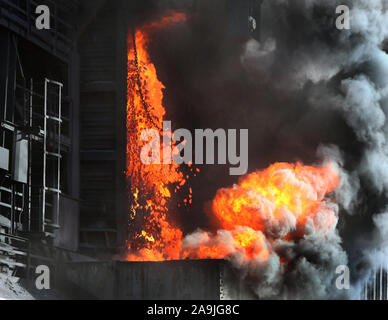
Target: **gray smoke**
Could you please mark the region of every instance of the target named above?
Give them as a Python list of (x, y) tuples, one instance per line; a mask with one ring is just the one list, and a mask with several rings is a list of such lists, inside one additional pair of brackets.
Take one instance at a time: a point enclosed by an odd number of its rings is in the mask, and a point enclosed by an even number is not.
[[(388, 107), (388, 55), (386, 51), (388, 36), (388, 0), (356, 0), (348, 1), (326, 0), (273, 0), (263, 2), (262, 41), (249, 40), (241, 59), (243, 65), (252, 78), (270, 84), (288, 95), (299, 94), (305, 97), (306, 104), (315, 112), (333, 110), (340, 113), (350, 128), (354, 131), (358, 148), (357, 155), (347, 154), (334, 146), (320, 147), (318, 153), (321, 157), (335, 161), (341, 169), (341, 184), (335, 194), (335, 201), (340, 207), (340, 236), (335, 232), (324, 236), (311, 232), (292, 248), (283, 248), (294, 254), (299, 253), (292, 270), (283, 281), (264, 282), (268, 284), (264, 296), (270, 296), (287, 292), (292, 297), (320, 297), (333, 298), (342, 293), (335, 289), (335, 268), (340, 264), (348, 264), (351, 271), (351, 290), (345, 296), (356, 298), (371, 270), (387, 260), (388, 224), (388, 214), (384, 213), (388, 204), (388, 129), (386, 122)], [(350, 30), (337, 30), (335, 26), (335, 7), (344, 4), (350, 8)], [(308, 258), (316, 255), (312, 263)]]
[[(187, 31), (171, 36), (165, 35), (162, 42), (168, 50), (154, 55), (156, 65), (170, 69), (175, 66), (175, 82), (163, 81), (168, 89), (165, 98), (171, 108), (173, 104), (182, 108), (171, 113), (185, 116), (176, 120), (184, 123), (180, 127), (205, 128), (249, 128), (249, 172), (265, 168), (272, 163), (282, 161), (321, 165), (329, 161), (336, 163), (341, 179), (339, 187), (324, 201), (330, 215), (324, 210), (305, 225), (302, 239), (283, 241), (280, 237), (296, 223), (290, 215), (285, 215), (285, 225), (266, 225), (272, 243), (267, 243), (272, 254), (265, 263), (259, 260), (244, 260), (239, 249), (234, 246), (232, 231), (218, 230), (216, 222), (207, 218), (202, 202), (210, 201), (219, 188), (237, 183), (219, 166), (201, 167), (201, 179), (193, 183), (193, 192), (200, 201), (194, 201), (191, 213), (181, 219), (186, 222), (184, 247), (195, 249), (199, 244), (218, 245), (228, 251), (228, 258), (239, 270), (239, 274), (248, 280), (259, 297), (272, 298), (359, 298), (360, 292), (371, 271), (386, 262), (388, 235), (388, 127), (386, 123), (388, 108), (388, 0), (263, 0), (260, 42), (252, 40), (245, 43), (242, 54), (239, 45), (215, 27), (218, 15), (213, 16), (214, 22), (199, 28), (187, 22)], [(350, 9), (350, 30), (338, 30), (335, 25), (337, 5), (347, 5)], [(335, 272), (339, 265), (349, 265), (351, 290), (337, 290), (335, 281), (338, 276)], [(334, 222), (330, 228), (318, 228), (328, 220)], [(288, 263), (282, 264), (279, 257), (287, 257)], [(197, 227), (214, 232), (195, 231)], [(178, 36), (180, 46), (173, 46)]]

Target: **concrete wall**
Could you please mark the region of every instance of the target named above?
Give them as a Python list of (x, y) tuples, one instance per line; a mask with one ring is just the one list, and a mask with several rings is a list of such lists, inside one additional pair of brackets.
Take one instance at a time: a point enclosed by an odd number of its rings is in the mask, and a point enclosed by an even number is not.
[(122, 262), (118, 261), (70, 263), (63, 266), (64, 278), (76, 285), (83, 290), (99, 299), (162, 300), (166, 299), (181, 300), (201, 299), (208, 300), (231, 299), (252, 299), (254, 296), (244, 282), (239, 280), (229, 263), (223, 260), (184, 260), (180, 261), (146, 262)]
[(61, 275), (63, 279), (70, 282), (75, 286), (80, 288), (80, 291), (84, 291), (93, 296), (99, 299), (115, 299), (117, 296), (116, 289), (117, 285), (116, 268), (116, 262), (77, 262), (63, 265), (63, 270), (64, 274)]
[(184, 300), (195, 299), (219, 299), (219, 265), (218, 261), (198, 261), (195, 263), (189, 260), (184, 261), (148, 262), (118, 262), (119, 276), (120, 281), (119, 286), (119, 297), (122, 299), (180, 299)]

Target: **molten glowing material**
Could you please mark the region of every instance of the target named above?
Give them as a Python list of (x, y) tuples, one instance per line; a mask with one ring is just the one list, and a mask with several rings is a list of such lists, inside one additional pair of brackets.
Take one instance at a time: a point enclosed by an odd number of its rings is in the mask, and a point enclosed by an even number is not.
[(156, 69), (148, 54), (148, 45), (151, 33), (170, 24), (185, 21), (185, 15), (180, 13), (172, 13), (158, 21), (147, 24), (133, 33), (129, 31), (128, 44), (127, 102), (127, 155), (126, 174), (130, 187), (130, 191), (132, 196), (130, 208), (130, 231), (132, 236), (128, 241), (128, 248), (131, 252), (135, 249), (136, 253), (127, 257), (131, 260), (162, 260), (175, 257), (180, 248), (175, 247), (180, 243), (182, 235), (181, 231), (170, 224), (166, 217), (169, 207), (169, 202), (171, 198), (170, 185), (175, 184), (183, 185), (185, 180), (177, 165), (173, 163), (169, 165), (159, 165), (155, 164), (147, 165), (142, 164), (140, 160), (140, 150), (145, 143), (140, 140), (141, 134), (144, 129), (158, 129), (161, 135), (168, 134), (161, 131), (165, 110), (162, 103), (164, 86), (158, 79)]

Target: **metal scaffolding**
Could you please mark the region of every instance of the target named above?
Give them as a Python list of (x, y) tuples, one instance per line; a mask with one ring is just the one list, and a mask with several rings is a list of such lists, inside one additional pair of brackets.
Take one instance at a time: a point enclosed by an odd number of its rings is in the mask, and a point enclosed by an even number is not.
[[(23, 89), (15, 95), (24, 98), (25, 126), (5, 120), (2, 121), (1, 142), (1, 148), (12, 151), (12, 165), (10, 172), (3, 175), (0, 185), (0, 236), (0, 262), (0, 266), (5, 264), (11, 268), (24, 266), (27, 264), (18, 262), (18, 250), (14, 251), (15, 236), (27, 236), (34, 235), (40, 238), (53, 238), (55, 230), (59, 229), (59, 224), (61, 185), (61, 161), (62, 157), (61, 138), (62, 132), (61, 127), (63, 122), (62, 115), (62, 83), (48, 79), (44, 79), (44, 84), (36, 87), (45, 88), (42, 94), (34, 91), (34, 83), (31, 78), (29, 88), (18, 83), (15, 88)], [(5, 259), (11, 256), (16, 259)]]
[[(3, 66), (5, 70), (5, 76), (2, 83), (3, 93), (2, 109), (0, 123), (0, 272), (5, 269), (12, 273), (18, 268), (26, 267), (27, 248), (31, 239), (41, 239), (48, 243), (52, 242), (59, 227), (60, 215), (60, 200), (62, 192), (61, 181), (61, 165), (63, 154), (69, 151), (70, 145), (70, 137), (61, 129), (65, 120), (67, 129), (69, 125), (70, 100), (63, 97), (63, 83), (46, 78), (36, 82), (32, 79), (27, 80), (19, 56), (17, 39), (9, 34), (3, 33), (3, 39), (9, 47), (4, 50), (7, 61)], [(65, 118), (63, 110), (65, 104)]]
[[(40, 261), (36, 256), (40, 245), (50, 246), (54, 248), (78, 245), (78, 228), (74, 228), (72, 239), (76, 239), (76, 245), (67, 238), (62, 237), (68, 225), (77, 225), (78, 221), (79, 200), (77, 192), (77, 176), (71, 173), (73, 168), (77, 168), (77, 156), (71, 155), (73, 130), (77, 129), (77, 124), (73, 124), (73, 98), (78, 79), (73, 67), (75, 36), (75, 24), (72, 19), (78, 5), (77, 1), (47, 0), (38, 3), (49, 6), (52, 29), (43, 31), (34, 28), (36, 0), (0, 0), (0, 238), (0, 274), (5, 273), (12, 276), (17, 272), (24, 272), (29, 269), (31, 258), (33, 264)], [(72, 212), (62, 216), (61, 212)]]

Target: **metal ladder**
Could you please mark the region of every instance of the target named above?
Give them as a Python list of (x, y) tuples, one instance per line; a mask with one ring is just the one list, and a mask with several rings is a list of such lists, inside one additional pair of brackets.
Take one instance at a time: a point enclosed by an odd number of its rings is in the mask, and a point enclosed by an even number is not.
[[(46, 78), (44, 86), (44, 102), (43, 155), (43, 166), (42, 189), (41, 212), (41, 232), (45, 233), (46, 236), (54, 236), (53, 231), (59, 228), (59, 206), (61, 191), (60, 184), (61, 150), (62, 98), (62, 92), (63, 84)], [(47, 180), (47, 173), (48, 163), (51, 159), (56, 165), (56, 175), (53, 180), (54, 184), (50, 184)], [(49, 99), (49, 90), (51, 86), (57, 87), (57, 105), (51, 105)], [(53, 195), (52, 199), (57, 201), (55, 203), (48, 203), (48, 196)], [(54, 129), (52, 132), (48, 129), (51, 124)], [(51, 217), (49, 214), (48, 207), (51, 206)], [(51, 146), (55, 143), (55, 147)]]

